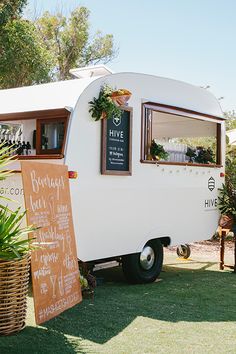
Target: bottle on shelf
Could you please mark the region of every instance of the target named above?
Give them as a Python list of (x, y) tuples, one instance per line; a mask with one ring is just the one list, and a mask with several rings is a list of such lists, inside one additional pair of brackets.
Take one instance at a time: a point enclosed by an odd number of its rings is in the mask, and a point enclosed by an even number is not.
[(27, 141), (26, 146), (26, 155), (31, 155), (31, 146), (29, 142), (30, 141)]
[(25, 141), (23, 141), (22, 146), (22, 155), (26, 155), (26, 146)]
[(23, 150), (22, 152), (22, 146), (21, 141), (18, 141), (17, 148), (17, 153), (18, 155), (22, 155)]

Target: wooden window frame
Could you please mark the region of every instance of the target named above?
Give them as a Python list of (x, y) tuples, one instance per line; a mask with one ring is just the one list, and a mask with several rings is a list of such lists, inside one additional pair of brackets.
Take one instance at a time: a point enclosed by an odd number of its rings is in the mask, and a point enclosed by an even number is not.
[[(67, 117), (59, 118), (55, 117), (57, 118), (41, 118), (36, 120), (36, 155), (52, 155), (56, 154), (59, 155), (62, 151), (64, 152), (65, 141), (65, 137), (67, 132)], [(48, 123), (52, 123), (50, 122), (62, 123), (63, 121), (64, 125), (64, 136), (62, 146), (60, 149), (45, 149), (47, 150), (42, 149), (42, 140), (41, 142), (42, 134), (42, 124)]]
[[(221, 127), (221, 123), (225, 120), (223, 118), (202, 113), (173, 106), (149, 102), (147, 102), (142, 104), (141, 132), (141, 157), (140, 162), (150, 164), (176, 165), (191, 166), (217, 168), (222, 167)], [(185, 162), (181, 162), (155, 161), (146, 159), (147, 151), (147, 140), (150, 140), (150, 135), (152, 138), (152, 117), (150, 118), (151, 122), (148, 125), (147, 115), (149, 110), (158, 112), (162, 113), (166, 113), (187, 118), (196, 119), (204, 121), (204, 118), (206, 118), (214, 120), (216, 124), (216, 164), (201, 164)]]
[[(24, 112), (9, 113), (5, 114), (0, 114), (0, 122), (8, 121), (27, 120), (36, 119), (36, 153), (37, 155), (20, 155), (16, 158), (20, 160), (49, 159), (60, 159), (64, 158), (64, 153), (69, 121), (70, 114), (71, 112), (64, 108), (60, 108), (56, 109), (52, 109), (36, 111)], [(54, 121), (65, 121), (65, 129), (63, 142), (61, 150), (55, 151), (54, 149), (45, 151), (45, 150), (40, 149), (40, 136), (38, 130), (38, 124), (43, 122)]]

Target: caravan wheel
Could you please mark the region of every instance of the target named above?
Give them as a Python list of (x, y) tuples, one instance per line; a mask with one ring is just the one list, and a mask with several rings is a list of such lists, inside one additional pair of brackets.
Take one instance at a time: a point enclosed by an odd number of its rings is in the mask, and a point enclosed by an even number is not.
[(176, 252), (177, 252), (178, 257), (186, 259), (190, 257), (191, 251), (190, 246), (187, 244), (182, 244), (184, 245), (179, 245), (177, 248)]
[(148, 283), (152, 282), (157, 278), (161, 271), (163, 262), (163, 246), (159, 240), (152, 240), (147, 243), (144, 247), (141, 253), (139, 253), (128, 255), (122, 257), (122, 266), (124, 274), (129, 283)]

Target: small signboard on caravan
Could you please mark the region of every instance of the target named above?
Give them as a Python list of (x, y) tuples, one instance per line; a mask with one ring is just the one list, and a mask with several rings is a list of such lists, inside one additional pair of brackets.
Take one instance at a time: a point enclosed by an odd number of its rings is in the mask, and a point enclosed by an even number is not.
[(62, 312), (78, 303), (82, 300), (79, 278), (79, 273), (73, 224), (69, 185), (68, 180), (68, 171), (66, 166), (52, 164), (24, 161), (21, 162), (22, 170), (22, 175), (27, 213), (27, 220), (28, 224), (34, 224), (40, 228), (32, 234), (40, 244), (41, 243), (40, 247), (32, 252), (32, 257), (31, 264), (36, 323), (40, 324), (56, 316)]
[(126, 107), (122, 110), (122, 114), (120, 118), (116, 117), (102, 120), (102, 174), (117, 175), (131, 175), (132, 173), (132, 117), (132, 108)]

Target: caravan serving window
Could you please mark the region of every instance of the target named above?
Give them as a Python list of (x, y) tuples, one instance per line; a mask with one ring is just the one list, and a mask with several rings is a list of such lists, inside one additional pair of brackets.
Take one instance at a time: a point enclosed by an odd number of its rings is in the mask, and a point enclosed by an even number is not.
[(68, 110), (62, 109), (55, 109), (53, 110), (37, 111), (31, 112), (15, 113), (3, 115), (0, 116), (0, 142), (12, 147), (12, 154), (18, 154), (20, 159), (39, 158), (63, 158), (64, 150), (69, 114)]
[(220, 137), (221, 125), (216, 118), (205, 117), (194, 112), (183, 111), (182, 110), (161, 105), (148, 104), (143, 104), (142, 131), (142, 141), (141, 162), (173, 164), (188, 164), (202, 166), (215, 166), (221, 164), (221, 151), (220, 147), (221, 143)]

